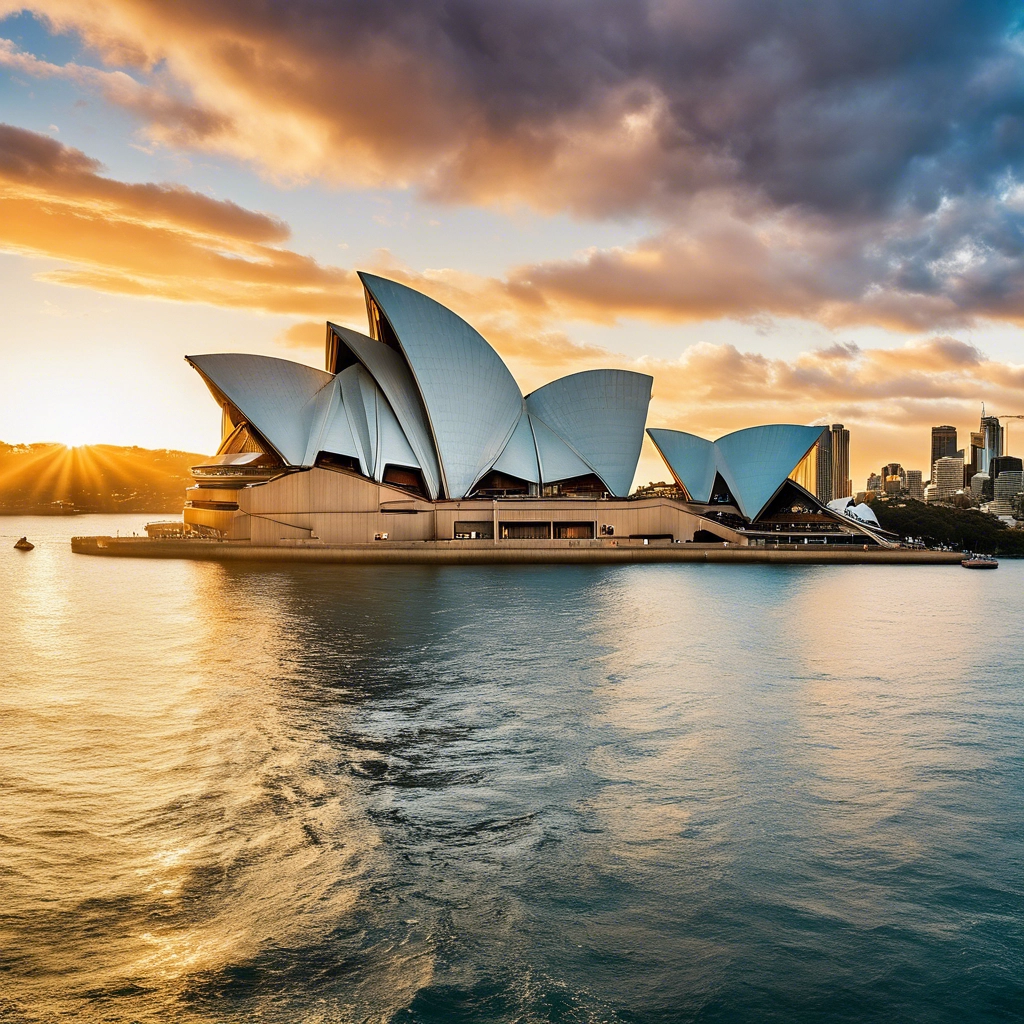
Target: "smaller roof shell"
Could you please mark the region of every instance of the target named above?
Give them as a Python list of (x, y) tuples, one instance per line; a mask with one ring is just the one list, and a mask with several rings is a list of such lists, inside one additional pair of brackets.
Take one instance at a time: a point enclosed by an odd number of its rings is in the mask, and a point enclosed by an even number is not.
[(438, 497), (441, 489), (440, 468), (426, 412), (413, 376), (402, 355), (383, 343), (353, 330), (329, 323), (328, 327), (351, 354), (374, 378), (389, 402), (415, 455), (416, 465), (421, 469), (429, 496), (434, 500)]
[(526, 404), (531, 416), (543, 420), (604, 483), (610, 494), (623, 497), (629, 493), (640, 454), (653, 381), (650, 375), (615, 369), (599, 369), (579, 372), (553, 381), (527, 396)]
[(709, 501), (716, 474), (721, 474), (744, 517), (752, 521), (758, 517), (821, 435), (823, 428), (789, 424), (773, 424), (738, 430), (711, 443), (693, 434), (652, 427), (648, 432), (676, 479), (697, 503)]
[(536, 444), (528, 415), (524, 405), (522, 413), (513, 433), (492, 468), (497, 471), (537, 485), (541, 480)]
[(303, 466), (315, 409), (312, 400), (320, 390), (332, 381), (332, 375), (303, 364), (267, 356), (235, 353), (186, 356), (187, 361), (200, 373), (217, 400), (229, 402), (256, 428), (287, 465)]

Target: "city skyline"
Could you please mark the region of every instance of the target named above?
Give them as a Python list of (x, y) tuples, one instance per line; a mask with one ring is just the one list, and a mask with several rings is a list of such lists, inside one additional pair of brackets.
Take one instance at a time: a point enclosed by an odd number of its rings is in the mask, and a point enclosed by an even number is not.
[[(534, 36), (523, 11), (464, 8), (444, 19), (426, 7), (401, 19), (365, 18), (356, 8), (292, 5), (278, 17), (227, 4), (216, 12), (119, 0), (88, 6), (42, 0), (0, 6), (0, 80), (5, 107), (0, 137), (0, 291), (8, 314), (2, 349), (8, 371), (0, 398), (0, 438), (9, 442), (109, 443), (212, 451), (220, 429), (181, 357), (187, 349), (251, 351), (318, 365), (325, 319), (357, 327), (363, 314), (355, 270), (382, 272), (458, 309), (491, 340), (527, 390), (598, 365), (653, 375), (652, 421), (712, 438), (761, 423), (845, 424), (852, 432), (850, 477), (859, 480), (887, 459), (920, 466), (920, 433), (946, 422), (967, 437), (982, 402), (997, 414), (1024, 412), (1024, 369), (1019, 362), (1021, 258), (999, 241), (1021, 231), (1008, 69), (1024, 62), (1006, 10), (894, 13), (855, 5), (803, 30), (741, 5), (719, 14), (648, 9), (613, 16), (618, 50), (571, 8), (537, 12), (548, 38), (563, 40), (558, 61), (538, 66), (517, 41)], [(762, 39), (773, 39), (789, 76), (779, 79), (763, 59)], [(637, 480), (659, 475), (657, 454), (645, 443)], [(663, 41), (690, 54), (690, 72), (665, 57)], [(893, 45), (881, 55), (866, 43), (880, 35)]]

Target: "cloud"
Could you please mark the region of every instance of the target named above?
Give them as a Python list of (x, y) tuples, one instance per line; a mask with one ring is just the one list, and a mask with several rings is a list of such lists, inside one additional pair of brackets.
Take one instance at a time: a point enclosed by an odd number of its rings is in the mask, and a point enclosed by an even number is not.
[(800, 316), (836, 326), (866, 322), (905, 331), (946, 330), (986, 317), (1020, 322), (1024, 311), (1024, 185), (1016, 179), (1024, 153), (1024, 53), (1018, 7), (1007, 0), (789, 3), (783, 0), (580, 0), (495, 4), (487, 0), (424, 0), (418, 3), (297, 0), (284, 6), (201, 0), (0, 0), (0, 13), (30, 9), (57, 31), (76, 33), (99, 66), (48, 63), (4, 41), (0, 62), (22, 76), (64, 78), (137, 115), (150, 142), (222, 154), (247, 162), (278, 181), (414, 188), (427, 197), (448, 202), (532, 207), (590, 217), (646, 216), (659, 226), (636, 246), (523, 269), (508, 278), (525, 295), (532, 290), (567, 314), (608, 322), (626, 314), (674, 321), (769, 315)]
[(360, 308), (356, 278), (349, 270), (329, 267), (279, 246), (289, 236), (288, 226), (276, 218), (178, 186), (124, 183), (101, 175), (99, 162), (49, 137), (0, 124), (0, 246), (7, 251), (65, 261), (70, 266), (41, 275), (50, 281), (118, 293), (301, 315), (335, 315)]
[(961, 197), (926, 215), (911, 213), (891, 217), (884, 226), (853, 224), (838, 228), (829, 218), (795, 209), (737, 208), (731, 199), (716, 196), (694, 203), (670, 228), (631, 247), (592, 251), (573, 259), (543, 262), (511, 270), (509, 280), (525, 291), (533, 290), (562, 315), (609, 323), (626, 316), (674, 322), (769, 316), (808, 318), (832, 327), (866, 324), (908, 332), (962, 327), (987, 318), (1024, 324), (1024, 225), (991, 198)]
[[(793, 206), (857, 217), (905, 204), (933, 210), (942, 197), (990, 187), (1020, 157), (1024, 143), (1018, 10), (1006, 0), (907, 0), (895, 6), (864, 0), (797, 5), (780, 0), (591, 0), (553, 4), (540, 0), (495, 5), (487, 0), (424, 0), (420, 3), (295, 0), (287, 5), (257, 5), (240, 0), (159, 2), (152, 0), (1, 0), (0, 12), (30, 9), (59, 31), (75, 31), (104, 63), (154, 81), (161, 96), (179, 88), (197, 120), (184, 134), (192, 144), (251, 160), (276, 175), (420, 186), (432, 194), (468, 201), (519, 201), (586, 213), (659, 209), (711, 187), (731, 186), (761, 195), (775, 207)], [(154, 135), (181, 133), (186, 111), (156, 103), (147, 111), (127, 83), (120, 97), (109, 78), (94, 82), (113, 100), (147, 115)], [(56, 73), (26, 62), (24, 74)]]
[[(1024, 409), (1024, 366), (992, 361), (975, 346), (947, 335), (914, 336), (900, 347), (864, 348), (843, 340), (786, 360), (709, 342), (692, 345), (677, 359), (639, 359), (572, 341), (561, 325), (573, 316), (600, 317), (665, 307), (665, 317), (687, 315), (688, 303), (705, 303), (692, 315), (705, 317), (736, 306), (725, 299), (731, 274), (748, 275), (747, 288), (765, 266), (754, 238), (721, 235), (723, 254), (706, 272), (705, 283), (675, 282), (658, 249), (591, 257), (577, 264), (518, 271), (501, 280), (449, 269), (415, 272), (380, 251), (368, 267), (432, 295), (471, 321), (508, 361), (525, 392), (566, 373), (597, 366), (618, 366), (655, 375), (651, 423), (690, 430), (711, 437), (760, 422), (846, 422), (892, 457), (921, 466), (907, 437), (924, 438), (931, 423), (952, 422), (966, 429), (977, 417), (980, 395), (997, 411)], [(281, 346), (321, 353), (326, 318), (365, 329), (365, 309), (358, 279), (349, 268), (327, 266), (287, 248), (288, 227), (276, 218), (176, 186), (126, 183), (104, 176), (97, 160), (48, 136), (0, 124), (0, 249), (63, 262), (42, 276), (53, 282), (111, 292), (289, 315), (297, 320), (278, 340)], [(635, 310), (619, 275), (632, 273), (649, 291)], [(601, 279), (573, 276), (605, 260), (614, 264)], [(813, 286), (792, 286), (787, 302), (803, 302)], [(742, 308), (752, 311), (768, 303), (772, 290), (758, 283), (761, 299)], [(815, 282), (814, 259), (808, 259), (802, 280)], [(666, 291), (667, 299), (651, 289), (651, 281)]]

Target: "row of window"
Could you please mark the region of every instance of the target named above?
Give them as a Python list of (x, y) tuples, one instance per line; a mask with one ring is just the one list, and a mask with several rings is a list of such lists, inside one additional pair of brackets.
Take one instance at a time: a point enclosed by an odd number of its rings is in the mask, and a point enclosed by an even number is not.
[[(595, 539), (595, 521), (517, 521), (498, 521), (498, 539)], [(455, 522), (453, 534), (455, 539), (494, 539), (494, 524), (492, 520)]]

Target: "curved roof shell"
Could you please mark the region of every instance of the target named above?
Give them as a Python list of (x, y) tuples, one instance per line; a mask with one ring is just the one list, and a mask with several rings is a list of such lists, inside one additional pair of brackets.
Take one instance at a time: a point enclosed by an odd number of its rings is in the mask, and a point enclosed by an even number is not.
[(354, 359), (358, 361), (374, 378), (388, 400), (415, 455), (416, 465), (421, 470), (429, 496), (434, 500), (439, 496), (441, 488), (440, 468), (425, 409), (411, 371), (400, 353), (381, 342), (353, 330), (332, 324), (327, 324)]
[(229, 402), (256, 428), (287, 465), (303, 466), (315, 409), (313, 400), (319, 391), (333, 380), (332, 375), (303, 364), (267, 356), (233, 353), (186, 356), (187, 361), (200, 373), (217, 399)]
[(594, 472), (592, 467), (584, 461), (538, 416), (530, 415), (529, 420), (534, 435), (540, 468), (541, 481), (545, 484), (589, 475)]
[(439, 460), (444, 489), (449, 498), (463, 498), (494, 464), (517, 426), (523, 406), (520, 388), (499, 356), (480, 334), (465, 321), (433, 299), (399, 283), (360, 272), (360, 280), (393, 329), (422, 397)]
[(726, 478), (743, 514), (750, 519), (756, 518), (821, 435), (823, 428), (788, 424), (774, 424), (748, 428), (728, 434), (714, 443), (728, 470)]
[(714, 442), (684, 432), (654, 428), (647, 430), (677, 480), (696, 502), (708, 502), (716, 473), (721, 473), (742, 514), (749, 520), (755, 520), (821, 435), (823, 428), (789, 424), (773, 424), (748, 428), (728, 434)]
[(647, 432), (679, 483), (694, 502), (704, 503), (710, 500), (717, 471), (716, 451), (714, 443), (695, 435), (680, 431), (661, 428), (649, 428)]
[(605, 484), (611, 494), (621, 496), (628, 495), (639, 458), (653, 381), (649, 375), (614, 369), (600, 369), (580, 372), (555, 380), (527, 396), (526, 402), (528, 410), (556, 432)]
[(539, 484), (541, 480), (536, 444), (529, 417), (524, 406), (521, 415), (512, 435), (492, 467), (495, 470), (530, 483)]

